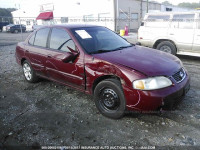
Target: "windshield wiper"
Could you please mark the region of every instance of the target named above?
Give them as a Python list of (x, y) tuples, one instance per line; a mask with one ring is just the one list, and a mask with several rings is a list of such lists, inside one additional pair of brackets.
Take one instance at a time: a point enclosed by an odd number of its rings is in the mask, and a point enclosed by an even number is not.
[(122, 46), (115, 49), (113, 50), (121, 50), (125, 48), (128, 48), (134, 46), (132, 43), (131, 45), (127, 46)]
[(98, 50), (94, 52), (89, 53), (92, 54), (96, 54), (101, 53), (110, 52), (114, 50)]
[(103, 50), (98, 50), (94, 52), (89, 53), (92, 54), (94, 54), (103, 53), (115, 51), (124, 49), (125, 48), (131, 47), (135, 45), (132, 44), (128, 46), (122, 46), (115, 49), (109, 50), (105, 50), (101, 49)]

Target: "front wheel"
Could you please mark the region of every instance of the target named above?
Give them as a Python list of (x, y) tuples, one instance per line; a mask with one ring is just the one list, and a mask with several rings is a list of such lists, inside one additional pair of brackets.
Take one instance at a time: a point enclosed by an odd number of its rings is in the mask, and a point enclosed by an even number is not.
[(176, 55), (176, 47), (172, 42), (168, 41), (164, 41), (160, 43), (159, 43), (157, 47), (157, 49), (162, 51), (168, 53), (175, 55)]
[(99, 111), (105, 116), (110, 118), (117, 119), (121, 118), (124, 115), (126, 107), (126, 103), (122, 87), (120, 81), (119, 81), (115, 79), (106, 79), (98, 84), (95, 89), (94, 92), (94, 98), (95, 104)]
[(31, 67), (30, 63), (26, 60), (24, 61), (22, 66), (24, 75), (26, 80), (31, 83), (34, 83), (38, 81), (38, 78), (35, 73), (34, 69)]

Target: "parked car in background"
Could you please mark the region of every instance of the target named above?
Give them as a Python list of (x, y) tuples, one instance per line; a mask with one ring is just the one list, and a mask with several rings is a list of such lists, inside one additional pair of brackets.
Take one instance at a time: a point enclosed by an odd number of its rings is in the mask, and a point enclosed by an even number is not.
[(105, 27), (86, 25), (58, 25), (56, 26), (44, 27), (37, 30), (30, 35), (25, 42), (18, 43), (16, 50), (16, 60), (22, 67), (25, 78), (28, 82), (36, 82), (40, 76), (41, 77), (64, 84), (89, 94), (93, 94), (96, 106), (101, 113), (106, 116), (112, 118), (119, 118), (123, 116), (126, 110), (130, 110), (147, 111), (170, 107), (183, 98), (190, 88), (189, 76), (187, 71), (180, 60), (176, 56), (152, 49), (144, 47), (132, 45), (120, 36)]
[(26, 30), (26, 26), (25, 25), (21, 25), (9, 24), (11, 25), (7, 25), (6, 28), (6, 32), (16, 33), (21, 32), (25, 32)]
[(9, 24), (8, 22), (0, 22), (0, 32), (4, 31), (3, 30), (3, 27)]
[(42, 25), (33, 25), (32, 27), (32, 31), (34, 31), (44, 26)]
[(142, 44), (141, 45), (157, 49), (168, 53), (174, 54), (182, 54), (200, 56), (200, 12), (172, 12), (168, 13), (150, 13), (145, 15), (144, 21), (139, 29), (138, 34), (138, 42)]

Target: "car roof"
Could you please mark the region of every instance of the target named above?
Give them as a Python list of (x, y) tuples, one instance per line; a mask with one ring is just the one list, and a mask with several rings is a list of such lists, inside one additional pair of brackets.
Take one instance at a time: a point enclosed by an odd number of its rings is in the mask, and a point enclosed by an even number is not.
[[(102, 27), (100, 26), (95, 25), (81, 24), (62, 24), (60, 25), (52, 25), (49, 27), (62, 27), (70, 29), (76, 28), (89, 27)], [(47, 27), (47, 26), (46, 25), (46, 27)]]
[(13, 26), (15, 24), (9, 24), (6, 26)]

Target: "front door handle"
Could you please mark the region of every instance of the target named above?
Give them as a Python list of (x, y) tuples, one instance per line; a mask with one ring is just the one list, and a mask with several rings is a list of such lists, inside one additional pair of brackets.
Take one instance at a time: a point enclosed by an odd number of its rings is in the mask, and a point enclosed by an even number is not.
[(29, 53), (29, 50), (25, 50), (26, 53)]
[(52, 56), (50, 55), (48, 55), (47, 58), (52, 58)]

